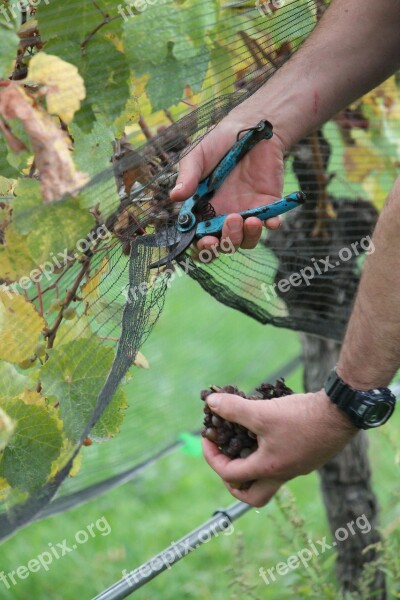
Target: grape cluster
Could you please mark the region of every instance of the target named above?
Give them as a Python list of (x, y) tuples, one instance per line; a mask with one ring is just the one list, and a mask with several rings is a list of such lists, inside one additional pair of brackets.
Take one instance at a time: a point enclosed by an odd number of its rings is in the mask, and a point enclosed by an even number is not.
[[(242, 425), (228, 421), (217, 415), (215, 415), (205, 402), (204, 411), (204, 426), (201, 432), (201, 435), (216, 444), (221, 452), (232, 459), (239, 458), (245, 458), (257, 449), (258, 445), (257, 440), (257, 436)], [(211, 393), (220, 392), (232, 394), (253, 400), (265, 400), (282, 397), (294, 393), (291, 389), (286, 386), (283, 378), (278, 380), (275, 385), (264, 383), (256, 390), (259, 395), (253, 396), (247, 396), (240, 390), (234, 386), (227, 386), (223, 387), (211, 386), (209, 390), (203, 390), (201, 393), (201, 398), (204, 402)]]

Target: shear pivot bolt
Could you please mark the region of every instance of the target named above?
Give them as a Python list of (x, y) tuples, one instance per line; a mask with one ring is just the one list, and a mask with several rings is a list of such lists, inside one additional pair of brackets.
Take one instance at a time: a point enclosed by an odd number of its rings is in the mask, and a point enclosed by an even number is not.
[(189, 215), (186, 214), (184, 215), (179, 216), (178, 221), (179, 224), (183, 226), (187, 225), (190, 223), (190, 219)]

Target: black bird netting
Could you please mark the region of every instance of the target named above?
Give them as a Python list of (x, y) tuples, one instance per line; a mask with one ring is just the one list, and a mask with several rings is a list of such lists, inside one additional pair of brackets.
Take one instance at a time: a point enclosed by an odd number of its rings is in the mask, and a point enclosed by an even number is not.
[[(378, 213), (375, 201), (378, 193), (371, 181), (375, 168), (373, 143), (361, 144), (370, 130), (377, 147), (390, 126), (399, 125), (400, 115), (395, 115), (396, 102), (388, 106), (385, 89), (343, 111), (321, 129), (295, 145), (286, 157), (285, 193), (300, 189), (308, 196), (305, 205), (284, 217), (281, 229), (266, 232), (256, 250), (240, 250), (232, 255), (223, 254), (216, 260), (199, 260), (194, 250), (188, 250), (179, 262), (154, 270), (149, 266), (168, 252), (167, 239), (161, 235), (176, 221), (180, 206), (168, 199), (175, 182), (180, 158), (191, 150), (226, 115), (260, 88), (294, 53), (315, 27), (326, 3), (313, 0), (289, 0), (278, 10), (267, 10), (269, 4), (254, 7), (253, 2), (236, 2), (224, 7), (220, 15), (218, 39), (214, 43), (214, 67), (206, 74), (201, 106), (186, 106), (186, 112), (176, 121), (168, 111), (154, 111), (152, 125), (159, 123), (158, 132), (141, 145), (129, 133), (114, 141), (111, 168), (94, 175), (80, 193), (97, 221), (66, 265), (56, 269), (40, 293), (27, 291), (28, 298), (47, 319), (47, 339), (51, 341), (49, 359), (41, 368), (39, 392), (49, 399), (63, 398), (54, 407), (65, 426), (67, 437), (51, 473), (27, 483), (26, 473), (10, 474), (7, 466), (13, 450), (5, 447), (1, 476), (14, 484), (3, 495), (0, 511), (0, 529), (2, 539), (37, 516), (51, 513), (51, 501), (57, 511), (83, 499), (88, 488), (103, 491), (102, 481), (123, 474), (168, 449), (181, 429), (197, 429), (191, 412), (170, 415), (163, 399), (149, 399), (143, 394), (133, 399), (129, 423), (114, 442), (98, 446), (75, 479), (64, 481), (76, 466), (77, 455), (88, 438), (101, 441), (119, 428), (118, 416), (125, 406), (120, 386), (159, 317), (172, 278), (187, 274), (218, 301), (262, 323), (341, 340), (360, 277), (363, 255), (371, 251), (370, 238)], [(189, 88), (201, 88), (204, 57), (201, 51), (192, 58)], [(75, 302), (78, 318), (62, 319), (70, 315), (52, 310), (62, 293)], [(386, 173), (395, 175), (397, 157), (385, 164), (386, 180), (380, 182), (380, 197), (389, 190), (390, 180)], [(193, 0), (193, 19), (207, 19), (207, 3)], [(32, 420), (41, 435), (57, 438), (32, 410)], [(107, 459), (108, 446), (115, 444), (121, 448), (118, 464)], [(43, 39), (44, 49), (51, 54), (55, 41)], [(11, 404), (5, 399), (1, 407), (12, 415)], [(179, 331), (182, 344), (191, 332)], [(32, 206), (23, 209), (19, 219), (33, 210)], [(16, 284), (13, 289), (13, 298), (20, 290)], [(32, 456), (32, 473), (37, 468)], [(398, 94), (395, 82), (391, 94)]]

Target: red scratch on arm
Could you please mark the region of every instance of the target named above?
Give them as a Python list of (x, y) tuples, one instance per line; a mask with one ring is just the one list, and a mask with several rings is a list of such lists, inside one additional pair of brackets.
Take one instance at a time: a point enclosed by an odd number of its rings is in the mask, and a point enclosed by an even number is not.
[(314, 93), (314, 98), (313, 111), (315, 115), (317, 115), (320, 101), (320, 96), (318, 92), (316, 90)]

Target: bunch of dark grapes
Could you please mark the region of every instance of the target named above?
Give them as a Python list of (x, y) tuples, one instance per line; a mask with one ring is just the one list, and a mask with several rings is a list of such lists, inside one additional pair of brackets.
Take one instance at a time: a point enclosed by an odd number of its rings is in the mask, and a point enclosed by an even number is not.
[[(239, 458), (245, 458), (257, 449), (258, 445), (256, 435), (243, 426), (226, 420), (212, 412), (205, 402), (204, 411), (204, 426), (201, 432), (202, 436), (216, 444), (221, 452), (232, 459)], [(204, 402), (210, 394), (217, 392), (222, 392), (236, 395), (253, 400), (267, 400), (286, 396), (294, 393), (291, 389), (286, 386), (283, 378), (278, 380), (275, 385), (264, 383), (256, 390), (258, 394), (257, 396), (247, 396), (240, 390), (234, 386), (227, 386), (223, 387), (211, 386), (209, 390), (203, 390), (201, 393), (201, 398)]]

